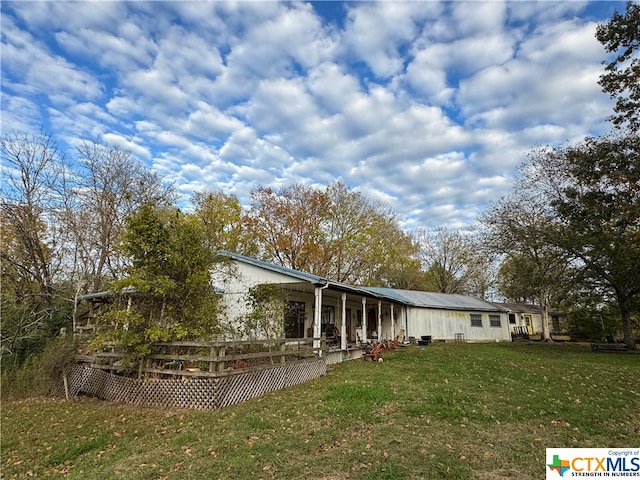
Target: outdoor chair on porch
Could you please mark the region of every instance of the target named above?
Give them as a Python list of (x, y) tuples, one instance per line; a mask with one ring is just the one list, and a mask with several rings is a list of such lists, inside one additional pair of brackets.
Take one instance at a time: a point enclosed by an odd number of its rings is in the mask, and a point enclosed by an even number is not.
[(328, 348), (329, 347), (340, 347), (341, 343), (341, 338), (338, 328), (333, 324), (327, 324), (325, 328), (325, 335)]

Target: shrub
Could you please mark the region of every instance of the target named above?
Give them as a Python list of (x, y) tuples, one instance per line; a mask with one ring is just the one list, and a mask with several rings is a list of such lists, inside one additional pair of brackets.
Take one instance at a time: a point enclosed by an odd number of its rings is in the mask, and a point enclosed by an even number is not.
[(48, 393), (51, 379), (62, 375), (65, 370), (73, 363), (73, 358), (77, 350), (77, 342), (71, 337), (57, 337), (49, 341), (41, 352), (31, 355), (19, 367), (12, 369), (2, 368), (1, 382), (2, 387), (0, 393), (3, 400), (38, 396), (42, 396)]

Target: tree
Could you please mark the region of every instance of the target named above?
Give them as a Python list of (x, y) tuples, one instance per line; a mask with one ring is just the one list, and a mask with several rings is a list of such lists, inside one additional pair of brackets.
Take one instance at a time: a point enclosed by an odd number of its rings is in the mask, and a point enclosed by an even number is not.
[(105, 320), (111, 324), (107, 329), (103, 329), (100, 340), (115, 340), (125, 345), (133, 358), (139, 358), (149, 353), (152, 342), (185, 339), (205, 339), (221, 332), (217, 313), (218, 297), (212, 290), (210, 276), (214, 256), (207, 243), (202, 222), (194, 215), (186, 215), (176, 209), (162, 209), (148, 204), (127, 218), (122, 251), (132, 260), (126, 276), (113, 284), (113, 291), (120, 293), (119, 300), (113, 309), (105, 314)]
[(632, 313), (640, 310), (640, 218), (640, 138), (637, 133), (586, 139), (582, 144), (564, 149), (555, 149), (548, 158), (538, 159), (537, 167), (548, 175), (549, 170), (554, 170), (552, 195), (550, 201), (557, 217), (552, 241), (581, 262), (593, 283), (609, 297), (615, 299), (619, 309), (625, 343), (631, 348), (635, 348), (635, 341), (631, 326)]
[(285, 336), (285, 332), (284, 319), (288, 304), (288, 297), (287, 293), (281, 285), (273, 284), (266, 284), (262, 285), (257, 285), (249, 289), (246, 299), (247, 315), (240, 321), (241, 335), (254, 341), (260, 338), (281, 338)]
[(126, 218), (141, 206), (148, 203), (159, 206), (170, 205), (176, 197), (172, 185), (165, 185), (159, 176), (147, 168), (126, 149), (85, 141), (77, 149), (78, 160), (67, 173), (64, 196), (66, 203), (66, 227), (73, 235), (73, 249), (75, 260), (75, 275), (79, 284), (89, 291), (99, 291), (104, 288), (105, 281), (112, 281), (122, 274), (125, 264), (118, 246), (124, 231)]
[(5, 351), (19, 353), (49, 333), (57, 331), (61, 326), (58, 306), (56, 279), (59, 275), (63, 260), (60, 238), (52, 235), (48, 223), (54, 219), (60, 203), (55, 193), (60, 181), (58, 166), (63, 156), (51, 134), (26, 135), (14, 133), (3, 137), (1, 143), (3, 179), (0, 215), (2, 222), (2, 242), (0, 249), (2, 264), (2, 346)]
[(50, 244), (54, 240), (47, 237), (46, 219), (55, 210), (55, 199), (52, 194), (58, 181), (58, 173), (55, 168), (59, 155), (57, 144), (50, 134), (31, 136), (14, 134), (3, 137), (1, 145), (2, 159), (5, 181), (2, 192), (2, 209), (6, 223), (13, 233), (13, 241), (7, 246), (14, 247), (10, 255), (4, 253), (3, 260), (11, 263), (30, 279), (36, 282), (45, 295), (50, 294), (53, 277), (53, 269)]
[(336, 182), (321, 190), (295, 183), (276, 191), (270, 188), (260, 187), (252, 191), (251, 209), (245, 218), (251, 234), (257, 241), (265, 259), (287, 267), (309, 272), (338, 281), (371, 285), (385, 285), (396, 281), (401, 282), (413, 277), (410, 269), (417, 266), (415, 259), (415, 247), (410, 236), (401, 231), (397, 217), (389, 208), (380, 203), (370, 201), (362, 193), (349, 189), (340, 182)]
[(192, 201), (196, 207), (195, 214), (203, 223), (205, 235), (210, 248), (214, 252), (221, 249), (246, 255), (256, 255), (256, 243), (248, 235), (242, 222), (243, 218), (242, 207), (236, 195), (228, 195), (222, 192), (199, 192), (194, 194)]
[(253, 236), (259, 244), (265, 258), (283, 266), (322, 275), (318, 268), (319, 264), (318, 260), (323, 240), (322, 223), (327, 215), (328, 200), (325, 194), (311, 187), (296, 183), (278, 190), (260, 186), (251, 191), (251, 209), (245, 218), (245, 222)]
[(323, 275), (342, 282), (375, 286), (389, 286), (409, 281), (420, 268), (416, 258), (416, 248), (411, 236), (402, 231), (396, 214), (384, 203), (369, 200), (362, 192), (350, 189), (343, 182), (334, 182), (325, 189), (329, 204), (327, 217), (322, 224), (324, 228)]
[(616, 11), (608, 22), (597, 27), (596, 36), (599, 42), (603, 44), (607, 53), (614, 53), (615, 57), (606, 66), (606, 73), (601, 76), (599, 82), (604, 92), (617, 100), (614, 108), (615, 114), (609, 118), (618, 128), (626, 123), (632, 132), (637, 132), (640, 127), (640, 59), (637, 54), (640, 43), (640, 5), (629, 0), (626, 5), (626, 12), (622, 15)]
[(489, 250), (504, 257), (506, 261), (502, 268), (502, 274), (509, 274), (508, 278), (500, 277), (502, 285), (510, 284), (511, 293), (515, 290), (519, 291), (518, 297), (535, 298), (543, 313), (542, 330), (542, 339), (550, 342), (549, 315), (550, 303), (557, 292), (563, 289), (565, 274), (569, 261), (564, 250), (549, 241), (554, 218), (546, 197), (541, 197), (535, 189), (537, 184), (526, 164), (520, 171), (522, 176), (515, 186), (511, 195), (502, 199), (481, 215), (481, 220), (486, 228), (485, 243)]
[[(567, 298), (568, 292), (573, 290), (575, 277), (577, 273), (566, 259), (552, 256), (544, 259), (532, 257), (528, 252), (516, 252), (507, 255), (500, 266), (498, 281), (498, 292), (509, 302), (528, 304), (546, 304), (550, 306), (557, 306)], [(546, 295), (542, 302), (540, 298), (541, 294)], [(546, 268), (541, 268), (541, 265), (546, 265)], [(540, 288), (546, 284), (546, 288)]]
[(442, 293), (457, 294), (469, 294), (484, 297), (491, 283), (492, 262), (490, 256), (483, 252), (474, 237), (440, 227), (433, 231), (421, 230), (416, 231), (416, 240), (419, 246), (419, 254), (425, 273), (426, 289)]

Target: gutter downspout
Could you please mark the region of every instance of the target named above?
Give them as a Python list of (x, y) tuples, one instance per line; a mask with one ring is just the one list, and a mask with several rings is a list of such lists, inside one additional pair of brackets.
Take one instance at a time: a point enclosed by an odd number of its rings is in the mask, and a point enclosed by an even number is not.
[(404, 314), (405, 326), (406, 338), (410, 337), (409, 336), (408, 321), (408, 309), (407, 305), (404, 305)]

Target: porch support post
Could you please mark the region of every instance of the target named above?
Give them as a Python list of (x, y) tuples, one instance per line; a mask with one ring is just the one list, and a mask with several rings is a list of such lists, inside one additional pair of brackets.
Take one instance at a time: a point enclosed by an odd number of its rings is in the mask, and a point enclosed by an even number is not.
[(394, 305), (392, 302), (390, 305), (390, 309), (391, 329), (391, 339), (392, 341), (396, 339), (395, 326), (395, 322)]
[(362, 297), (362, 326), (361, 324), (362, 332), (362, 341), (363, 343), (367, 342), (367, 323), (368, 319), (367, 318), (366, 301), (366, 297)]
[[(319, 349), (321, 344), (320, 338), (321, 336), (321, 317), (322, 311), (322, 288), (315, 286), (315, 304), (314, 313), (313, 336), (314, 337), (313, 344), (313, 349)], [(318, 355), (322, 357), (322, 352), (318, 350)]]
[(379, 343), (382, 339), (382, 302), (380, 299), (378, 302), (378, 310), (377, 333), (378, 341)]
[(341, 336), (341, 350), (347, 350), (347, 330), (346, 325), (347, 321), (346, 316), (346, 303), (347, 295), (344, 291), (341, 296), (342, 302), (342, 313)]

